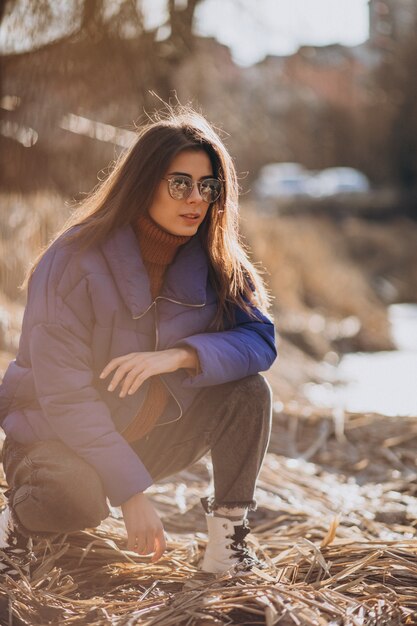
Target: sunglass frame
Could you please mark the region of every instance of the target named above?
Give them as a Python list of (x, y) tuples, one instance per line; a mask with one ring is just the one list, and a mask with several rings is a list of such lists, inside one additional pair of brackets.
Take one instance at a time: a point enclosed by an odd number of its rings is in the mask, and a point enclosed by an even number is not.
[[(168, 191), (172, 199), (179, 200), (186, 199), (190, 196), (195, 185), (197, 185), (198, 190), (203, 200), (211, 204), (217, 201), (221, 195), (222, 191), (222, 184), (220, 180), (215, 178), (208, 178), (201, 180), (197, 181), (193, 181), (190, 176), (182, 175), (174, 175), (167, 177), (162, 178), (168, 182)], [(213, 199), (207, 200), (204, 198), (205, 194), (201, 187), (203, 184), (214, 181), (219, 184), (217, 196)], [(180, 197), (174, 196), (171, 187), (173, 179), (182, 179), (191, 183), (184, 191)]]

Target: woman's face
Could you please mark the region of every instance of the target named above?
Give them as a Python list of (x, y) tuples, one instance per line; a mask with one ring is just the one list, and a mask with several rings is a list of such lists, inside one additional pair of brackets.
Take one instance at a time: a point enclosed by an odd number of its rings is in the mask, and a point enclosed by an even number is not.
[[(209, 206), (209, 202), (204, 202), (200, 195), (197, 185), (194, 186), (190, 196), (185, 199), (177, 200), (172, 198), (168, 192), (168, 180), (161, 180), (154, 197), (149, 212), (150, 217), (163, 229), (174, 235), (191, 236), (196, 233), (206, 214)], [(164, 175), (164, 179), (175, 174), (186, 174), (191, 177), (194, 183), (208, 177), (213, 177), (213, 171), (209, 157), (205, 151), (184, 150), (173, 159)]]

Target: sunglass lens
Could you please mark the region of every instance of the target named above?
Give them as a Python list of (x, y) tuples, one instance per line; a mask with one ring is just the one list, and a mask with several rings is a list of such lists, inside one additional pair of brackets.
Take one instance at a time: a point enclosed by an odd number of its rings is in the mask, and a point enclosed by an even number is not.
[(220, 195), (221, 191), (221, 183), (216, 179), (207, 179), (201, 182), (200, 192), (202, 197), (205, 202), (211, 203), (217, 200)]
[(180, 200), (189, 196), (191, 192), (192, 188), (192, 182), (189, 178), (182, 176), (175, 176), (169, 179), (169, 191), (172, 198), (175, 199)]

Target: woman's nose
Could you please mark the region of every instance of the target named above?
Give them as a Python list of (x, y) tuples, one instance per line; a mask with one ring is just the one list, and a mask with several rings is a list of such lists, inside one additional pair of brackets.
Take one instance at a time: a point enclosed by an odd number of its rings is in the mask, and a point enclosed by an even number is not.
[(191, 194), (188, 196), (187, 201), (192, 203), (194, 202), (198, 202), (202, 201), (202, 199), (197, 183), (195, 182), (192, 189)]

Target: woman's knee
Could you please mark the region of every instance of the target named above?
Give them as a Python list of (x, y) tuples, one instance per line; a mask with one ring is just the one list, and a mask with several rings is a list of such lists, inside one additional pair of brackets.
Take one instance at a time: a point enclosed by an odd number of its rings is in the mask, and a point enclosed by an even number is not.
[(229, 397), (228, 402), (232, 414), (236, 416), (240, 428), (244, 428), (246, 432), (256, 433), (257, 436), (268, 438), (271, 429), (272, 417), (272, 391), (270, 385), (262, 375), (259, 374), (246, 377), (235, 382), (232, 392)]
[(236, 381), (236, 392), (239, 399), (242, 403), (248, 402), (252, 405), (255, 404), (260, 408), (264, 409), (267, 413), (270, 412), (272, 405), (272, 390), (270, 385), (266, 379), (260, 374), (255, 374)]
[[(251, 418), (258, 426), (258, 430), (263, 432), (265, 438), (269, 439), (272, 423), (272, 390), (270, 384), (262, 375), (258, 374), (253, 376), (248, 377), (248, 383), (247, 394), (251, 396), (251, 407), (255, 402), (254, 410), (252, 410)], [(249, 401), (246, 396), (246, 401)]]
[(13, 489), (10, 503), (19, 522), (28, 532), (40, 532), (65, 533), (97, 526), (109, 514), (102, 485), (98, 475), (94, 469), (82, 459), (58, 442), (54, 442), (59, 445), (49, 446), (49, 455), (46, 462), (41, 462), (45, 451), (39, 448), (25, 458), (25, 464), (31, 469), (27, 480)]
[(26, 485), (16, 490), (15, 498), (9, 503), (19, 524), (27, 534), (38, 533), (66, 533), (96, 527), (107, 515), (104, 503), (92, 501), (88, 507), (79, 497), (75, 498), (64, 490), (50, 497), (38, 488)]
[(98, 526), (108, 515), (108, 509), (104, 497), (89, 493), (89, 490), (84, 487), (75, 488), (68, 485), (62, 485), (57, 483), (54, 490), (45, 490), (39, 485), (25, 485), (16, 490), (15, 495), (10, 504), (21, 525), (30, 533), (67, 533)]

